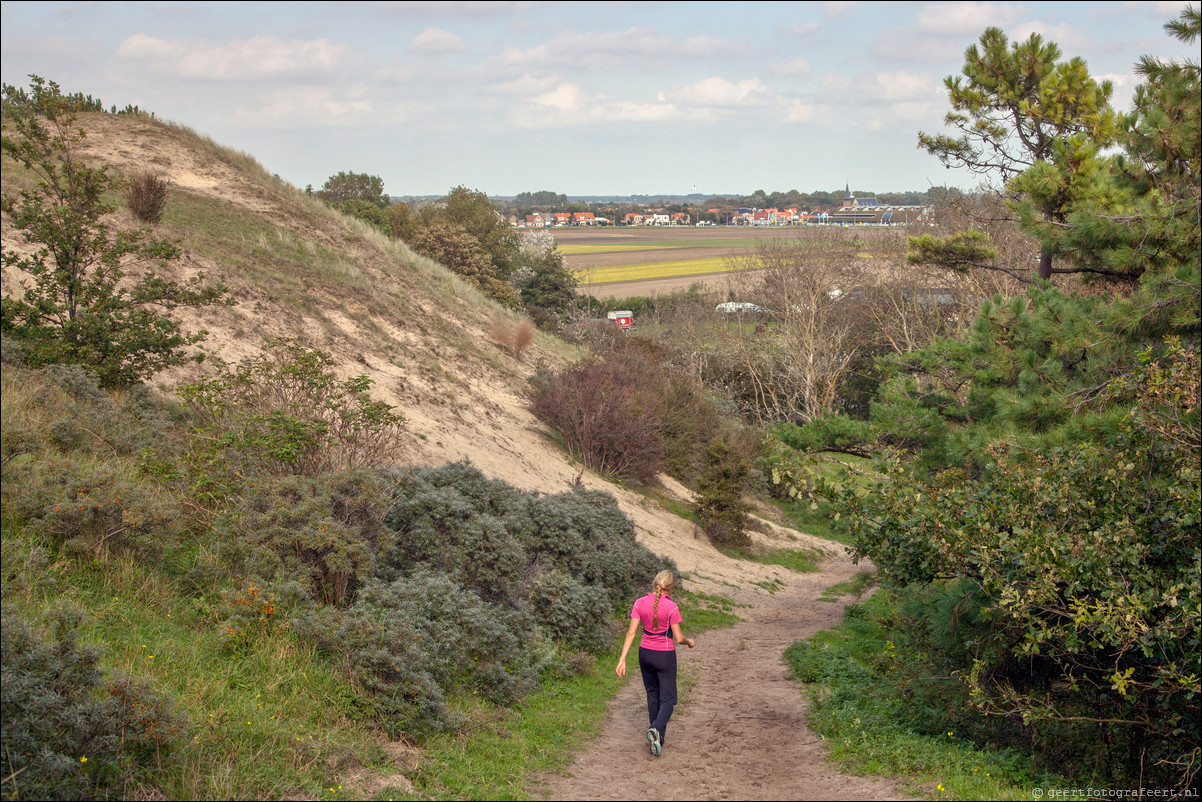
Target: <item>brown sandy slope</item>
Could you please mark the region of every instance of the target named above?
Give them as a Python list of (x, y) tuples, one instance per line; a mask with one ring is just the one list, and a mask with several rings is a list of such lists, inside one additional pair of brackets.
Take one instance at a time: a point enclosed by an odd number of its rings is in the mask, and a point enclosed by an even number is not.
[[(189, 131), (140, 118), (88, 115), (80, 119), (88, 130), (84, 159), (126, 172), (151, 167), (172, 182), (172, 209), (160, 231), (180, 238), (189, 256), (169, 270), (180, 279), (200, 271), (227, 284), (240, 303), (235, 307), (187, 311), (185, 326), (209, 331), (205, 349), (232, 362), (257, 351), (269, 336), (289, 336), (333, 354), (342, 376), (365, 375), (374, 380), (373, 394), (398, 408), (408, 420), (408, 443), (394, 457), (397, 464), (432, 465), (467, 459), (488, 475), (523, 489), (554, 493), (569, 489), (578, 475), (586, 486), (611, 492), (633, 521), (640, 541), (657, 553), (669, 555), (690, 578), (690, 588), (734, 597), (755, 606), (744, 612), (749, 622), (729, 631), (706, 635), (686, 660), (698, 679), (674, 726), (668, 759), (647, 763), (638, 723), (637, 678), (628, 679), (605, 735), (580, 757), (578, 792), (572, 782), (551, 786), (553, 796), (641, 798), (640, 786), (622, 777), (637, 773), (639, 782), (675, 788), (661, 798), (795, 798), (797, 792), (836, 799), (861, 781), (836, 775), (804, 724), (796, 686), (783, 680), (780, 652), (790, 640), (836, 622), (840, 606), (813, 602), (821, 589), (843, 579), (851, 569), (843, 558), (833, 556), (821, 573), (802, 577), (782, 569), (726, 558), (697, 536), (694, 526), (644, 496), (609, 483), (570, 462), (527, 409), (524, 392), (535, 365), (559, 366), (578, 356), (568, 345), (541, 336), (520, 361), (505, 353), (488, 334), (493, 323), (512, 319), (448, 272), (343, 219), (270, 176), (248, 158), (222, 149)], [(191, 374), (181, 368), (155, 377), (166, 392)], [(4, 294), (18, 293), (21, 276), (5, 267), (1, 285)], [(5, 193), (27, 180), (5, 160)], [(5, 217), (4, 247), (27, 251)], [(787, 588), (773, 596), (754, 584), (777, 576)], [(210, 221), (198, 229), (180, 209)], [(869, 795), (887, 794), (885, 787), (863, 785)], [(118, 214), (119, 226), (133, 223)]]

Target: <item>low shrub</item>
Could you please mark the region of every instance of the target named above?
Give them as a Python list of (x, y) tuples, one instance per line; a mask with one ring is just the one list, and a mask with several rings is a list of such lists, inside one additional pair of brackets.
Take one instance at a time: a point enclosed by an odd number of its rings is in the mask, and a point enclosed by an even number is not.
[(184, 386), (180, 393), (202, 419), (193, 436), (191, 466), (195, 490), (219, 499), (240, 486), (246, 477), (297, 475), (320, 476), (340, 469), (353, 470), (391, 467), (396, 464), (404, 418), (388, 404), (372, 400), (368, 393), (372, 382), (363, 376), (341, 381), (333, 373), (334, 360), (326, 353), (305, 348), (291, 339), (270, 340), (262, 354), (235, 367), (219, 365), (211, 376)]
[(660, 570), (675, 567), (671, 560), (656, 555), (638, 543), (632, 522), (621, 510), (614, 496), (601, 491), (577, 489), (565, 493), (530, 499), (525, 511), (526, 524), (518, 530), (530, 562), (559, 568), (586, 585), (604, 589), (608, 596), (611, 609), (625, 614), (632, 599), (644, 593), (652, 577)]
[(650, 481), (663, 463), (664, 451), (659, 435), (658, 402), (641, 395), (635, 378), (619, 362), (592, 359), (535, 382), (531, 408), (536, 416), (561, 434), (569, 451), (591, 468), (607, 476), (644, 482)]
[(495, 342), (502, 346), (508, 353), (516, 359), (521, 359), (522, 355), (534, 341), (534, 327), (529, 320), (523, 320), (516, 322), (505, 320), (499, 320), (494, 322), (490, 328), (490, 334)]
[(539, 624), (554, 640), (571, 648), (597, 652), (607, 645), (608, 621), (613, 610), (604, 587), (582, 583), (558, 568), (540, 573), (531, 584), (529, 602)]
[(186, 518), (177, 496), (167, 488), (129, 476), (118, 467), (71, 457), (51, 457), (25, 465), (22, 480), (5, 489), (6, 512), (25, 522), (29, 534), (42, 538), (49, 548), (73, 554), (90, 554), (101, 560), (120, 552), (142, 559), (154, 559), (179, 540)]
[(79, 610), (60, 606), (51, 615), (49, 636), (44, 636), (9, 608), (2, 620), (2, 682), (0, 688), (4, 750), (0, 754), (0, 770), (5, 778), (5, 797), (32, 799), (130, 798), (134, 784), (150, 783), (172, 756), (172, 748), (186, 731), (186, 721), (174, 711), (171, 700), (142, 682), (119, 676), (104, 680), (98, 666), (99, 650), (79, 643), (76, 631), (82, 615)]
[(357, 606), (348, 610), (329, 607), (322, 607), (297, 620), (294, 628), (297, 634), (310, 640), (330, 655), (334, 660), (366, 693), (364, 715), (372, 718), (392, 737), (422, 738), (434, 733), (453, 729), (458, 723), (448, 710), (445, 693), (426, 667), (426, 652), (420, 647), (422, 634), (409, 616), (402, 612), (381, 616), (379, 611)]
[[(485, 600), (497, 603), (514, 603), (519, 597), (519, 587), (526, 559), (522, 545), (489, 506), (486, 494), (489, 488), (463, 488), (462, 483), (438, 483), (454, 477), (416, 472), (402, 481), (396, 502), (385, 518), (385, 525), (391, 530), (389, 541), (381, 553), (381, 576), (390, 581), (421, 564), (444, 572), (465, 587), (475, 591)], [(478, 485), (486, 485), (488, 481), (476, 473)]]
[(155, 173), (148, 171), (141, 171), (130, 178), (125, 189), (125, 197), (130, 211), (140, 222), (155, 225), (161, 221), (167, 205), (169, 183)]

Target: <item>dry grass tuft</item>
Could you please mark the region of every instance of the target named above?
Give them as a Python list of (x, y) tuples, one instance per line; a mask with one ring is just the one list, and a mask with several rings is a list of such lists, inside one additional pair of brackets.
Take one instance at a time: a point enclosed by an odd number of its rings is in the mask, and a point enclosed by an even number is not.
[(490, 328), (490, 336), (515, 358), (520, 360), (525, 350), (533, 343), (535, 334), (534, 328), (530, 321), (524, 319), (515, 323), (507, 320), (496, 320)]

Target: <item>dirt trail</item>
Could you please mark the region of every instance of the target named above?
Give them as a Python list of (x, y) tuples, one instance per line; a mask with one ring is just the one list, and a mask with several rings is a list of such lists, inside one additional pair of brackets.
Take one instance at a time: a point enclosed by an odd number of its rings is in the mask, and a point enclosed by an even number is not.
[(816, 601), (823, 589), (851, 577), (857, 569), (842, 555), (832, 555), (817, 574), (791, 574), (789, 585), (774, 595), (758, 594), (737, 599), (755, 606), (738, 610), (744, 621), (733, 627), (699, 634), (696, 649), (678, 649), (683, 694), (670, 723), (662, 758), (651, 757), (644, 735), (647, 725), (645, 696), (637, 670), (628, 674), (623, 687), (612, 702), (601, 735), (588, 743), (562, 775), (545, 776), (536, 789), (548, 798), (567, 800), (710, 800), (905, 799), (892, 782), (842, 774), (829, 761), (821, 737), (804, 725), (805, 705), (795, 681), (789, 679), (781, 653), (793, 641), (838, 624), (849, 597), (838, 603)]

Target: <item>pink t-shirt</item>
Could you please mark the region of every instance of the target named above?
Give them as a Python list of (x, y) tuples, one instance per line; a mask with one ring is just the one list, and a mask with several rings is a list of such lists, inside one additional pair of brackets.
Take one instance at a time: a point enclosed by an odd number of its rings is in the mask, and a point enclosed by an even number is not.
[[(650, 593), (634, 602), (630, 618), (640, 620), (643, 630), (640, 646), (651, 650), (664, 651), (674, 650), (675, 646), (670, 629), (672, 624), (682, 623), (682, 619), (678, 606), (666, 595), (661, 595), (657, 609), (655, 606), (655, 593)], [(653, 626), (654, 613), (658, 615), (658, 627)], [(652, 634), (662, 632), (668, 630), (667, 634)]]

